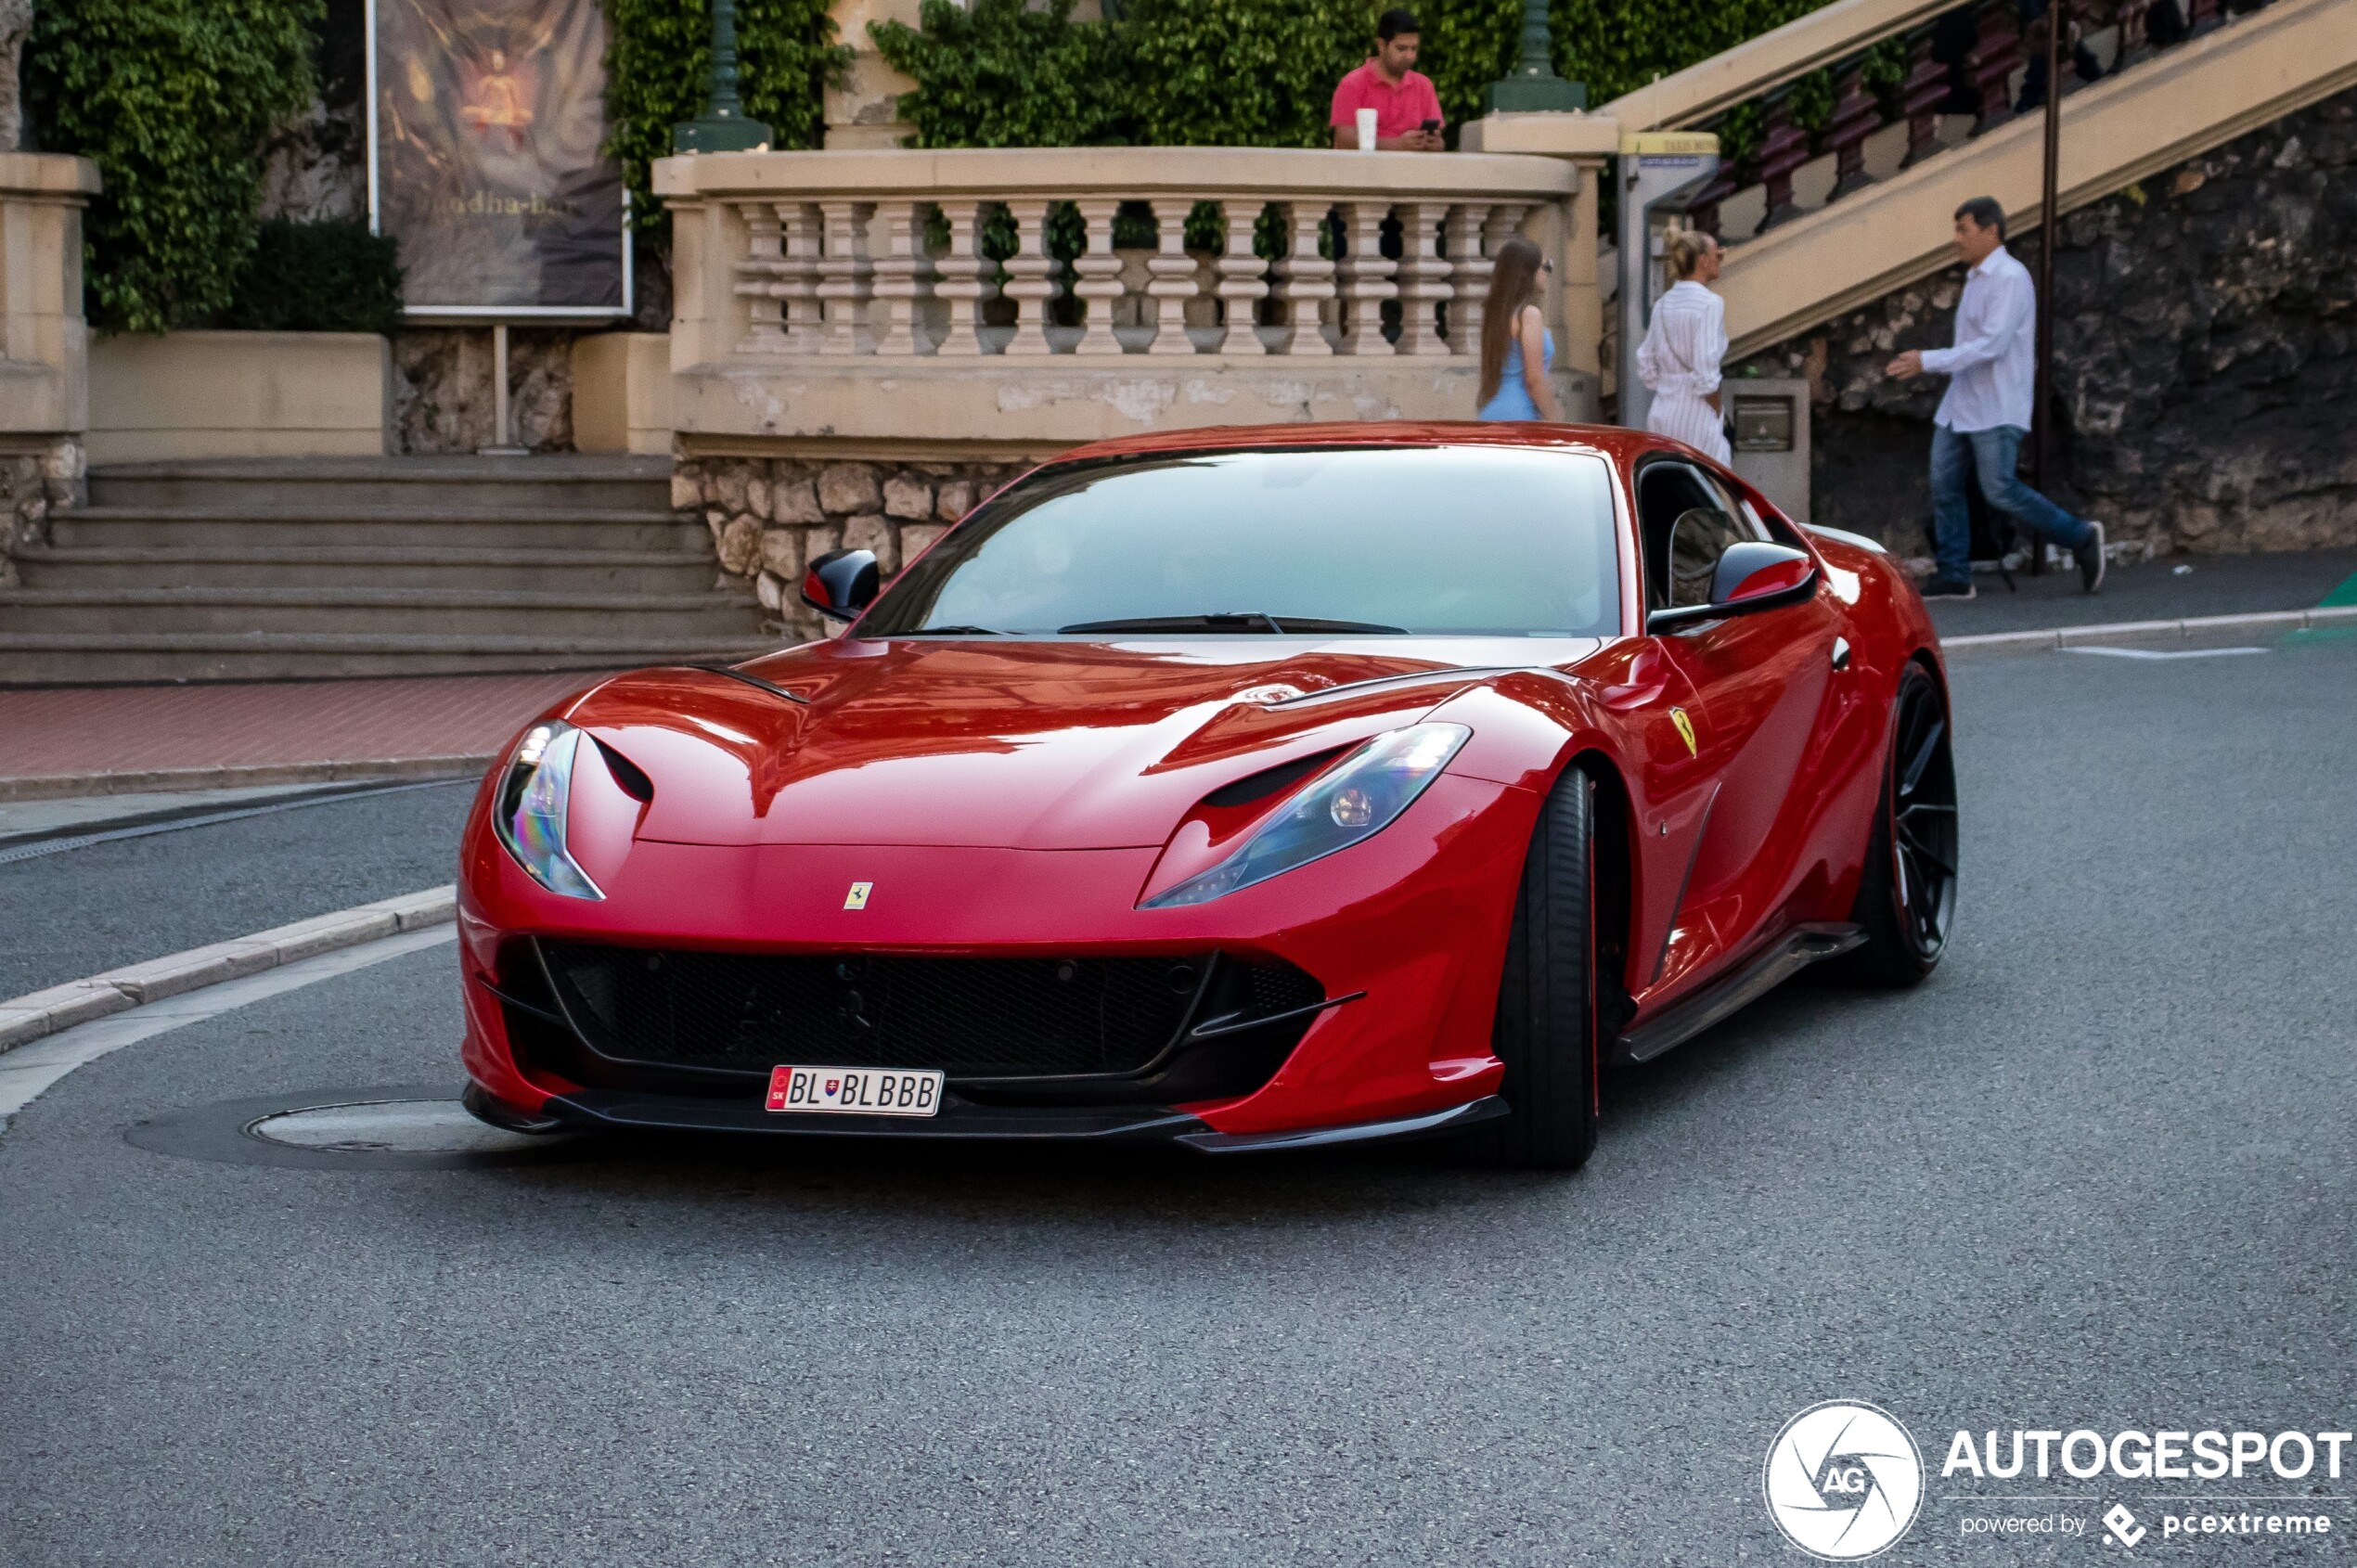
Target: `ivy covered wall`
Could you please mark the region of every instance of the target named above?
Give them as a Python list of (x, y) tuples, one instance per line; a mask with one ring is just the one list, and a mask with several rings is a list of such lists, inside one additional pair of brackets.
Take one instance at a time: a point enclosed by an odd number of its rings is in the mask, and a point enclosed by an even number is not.
[[(1375, 20), (1391, 0), (1130, 0), (1105, 24), (1073, 21), (1071, 0), (973, 0), (970, 10), (948, 0), (924, 0), (919, 28), (887, 22), (870, 30), (886, 59), (919, 84), (902, 106), (921, 147), (1113, 144), (1322, 146), (1331, 140), (1327, 110), (1335, 81), (1372, 53)], [(1555, 70), (1586, 84), (1594, 105), (1803, 15), (1826, 0), (1552, 0)], [(1410, 6), (1423, 23), (1419, 69), (1433, 79), (1452, 126), (1480, 114), (1484, 90), (1511, 68), (1520, 45), (1522, 0), (1429, 0)]]

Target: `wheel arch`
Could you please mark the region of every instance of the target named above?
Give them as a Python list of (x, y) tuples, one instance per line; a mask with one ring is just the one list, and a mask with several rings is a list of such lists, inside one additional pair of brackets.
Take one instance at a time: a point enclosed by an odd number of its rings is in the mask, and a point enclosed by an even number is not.
[(1608, 1038), (1616, 1035), (1636, 1009), (1626, 986), (1631, 938), (1636, 914), (1637, 816), (1629, 788), (1616, 759), (1593, 745), (1573, 751), (1563, 766), (1587, 775), (1593, 786), (1595, 847), (1593, 900), (1600, 1032)]

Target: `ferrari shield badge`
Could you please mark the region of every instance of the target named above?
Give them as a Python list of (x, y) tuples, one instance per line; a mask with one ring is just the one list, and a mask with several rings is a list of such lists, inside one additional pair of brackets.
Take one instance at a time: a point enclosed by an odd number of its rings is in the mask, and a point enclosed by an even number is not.
[(1694, 728), (1688, 715), (1682, 708), (1671, 708), (1670, 716), (1674, 725), (1688, 749), (1691, 757), (1698, 756), (1698, 746)]
[(843, 907), (846, 910), (861, 910), (866, 907), (872, 889), (872, 883), (869, 881), (856, 881), (850, 885)]

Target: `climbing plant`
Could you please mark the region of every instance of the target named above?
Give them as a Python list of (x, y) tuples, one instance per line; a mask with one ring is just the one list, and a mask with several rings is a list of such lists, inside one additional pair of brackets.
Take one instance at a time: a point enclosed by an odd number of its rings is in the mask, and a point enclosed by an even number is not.
[[(673, 125), (695, 119), (705, 104), (711, 21), (708, 0), (606, 0), (611, 29), (608, 62), (609, 154), (621, 161), (632, 198), (635, 221), (643, 232), (660, 229), (665, 214), (650, 191), (650, 161), (670, 153)], [(823, 90), (848, 64), (851, 49), (838, 43), (828, 0), (738, 0), (737, 23), (741, 97), (747, 114), (771, 127), (775, 148), (816, 148), (823, 140)]]
[(261, 147), (273, 126), (305, 109), (314, 95), (314, 31), (323, 12), (322, 0), (41, 0), (22, 66), (27, 95), (42, 147), (87, 156), (97, 164), (104, 186), (84, 215), (85, 312), (100, 330), (161, 331), (210, 318), (228, 306), (254, 250)]

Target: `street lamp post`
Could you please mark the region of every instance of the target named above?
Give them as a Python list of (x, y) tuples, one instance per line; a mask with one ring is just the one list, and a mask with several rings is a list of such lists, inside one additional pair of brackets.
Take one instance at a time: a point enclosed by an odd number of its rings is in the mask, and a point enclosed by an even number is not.
[(1584, 109), (1586, 103), (1585, 84), (1556, 76), (1552, 64), (1552, 38), (1547, 0), (1524, 0), (1524, 21), (1520, 54), (1516, 65), (1506, 77), (1490, 84), (1486, 93), (1485, 110), (1490, 112), (1565, 111)]
[(739, 97), (735, 23), (736, 0), (713, 0), (707, 104), (698, 120), (674, 125), (673, 150), (678, 153), (741, 151), (764, 148), (772, 140), (770, 127), (746, 116)]

